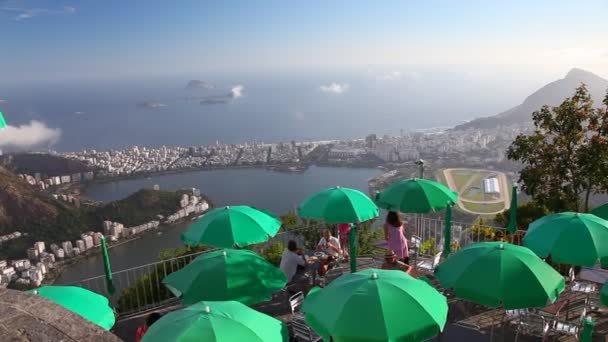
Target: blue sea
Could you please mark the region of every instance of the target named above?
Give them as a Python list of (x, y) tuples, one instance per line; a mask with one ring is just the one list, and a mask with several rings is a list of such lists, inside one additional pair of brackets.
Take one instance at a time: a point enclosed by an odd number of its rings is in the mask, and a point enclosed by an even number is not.
[[(493, 115), (520, 102), (522, 98), (516, 94), (506, 95), (500, 84), (467, 78), (462, 73), (430, 72), (419, 74), (404, 74), (397, 79), (384, 79), (381, 71), (308, 71), (237, 73), (216, 72), (212, 73), (131, 79), (48, 81), (0, 84), (0, 108), (11, 125), (18, 125), (37, 120), (61, 131), (61, 138), (52, 148), (61, 151), (72, 151), (90, 148), (103, 149), (126, 147), (136, 145), (152, 146), (195, 145), (219, 142), (235, 143), (255, 140), (269, 142), (315, 139), (360, 138), (370, 133), (393, 134), (440, 126), (451, 126), (477, 116)], [(185, 89), (191, 79), (203, 80), (214, 88)], [(242, 96), (237, 98), (227, 97), (232, 87), (242, 85)], [(321, 91), (321, 86), (330, 86), (335, 82), (342, 93)], [(147, 101), (160, 103), (164, 106), (149, 109), (137, 105)], [(187, 100), (196, 96), (198, 100)]]

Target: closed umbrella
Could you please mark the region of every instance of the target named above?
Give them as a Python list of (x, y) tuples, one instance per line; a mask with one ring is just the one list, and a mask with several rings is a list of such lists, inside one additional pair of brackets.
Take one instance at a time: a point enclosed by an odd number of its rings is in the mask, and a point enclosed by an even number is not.
[(376, 194), (376, 202), (379, 207), (389, 210), (398, 211), (405, 213), (417, 213), (422, 214), (431, 212), (441, 210), (447, 207), (449, 203), (458, 203), (458, 194), (452, 191), (443, 184), (429, 180), (413, 178), (400, 181), (393, 184), (383, 191)]
[[(347, 188), (335, 187), (322, 190), (310, 196), (302, 202), (298, 208), (298, 213), (300, 217), (311, 219), (322, 220), (328, 223), (335, 223), (352, 222), (356, 224), (376, 218), (379, 214), (379, 209), (367, 195), (358, 190)], [(356, 272), (357, 261), (356, 258), (357, 254), (356, 247), (356, 235), (357, 227), (353, 227), (349, 236), (350, 246), (351, 272)]]
[(602, 286), (602, 287), (600, 295), (600, 299), (602, 304), (606, 306), (608, 306), (608, 282)]
[(188, 245), (207, 245), (221, 248), (244, 247), (248, 245), (265, 242), (271, 237), (275, 236), (281, 227), (281, 221), (268, 212), (247, 206), (229, 206), (221, 208), (217, 208), (209, 212), (195, 222), (182, 236), (182, 241)]
[(113, 277), (109, 255), (105, 237), (103, 235), (101, 238), (101, 245), (104, 268), (106, 287), (108, 294), (113, 295), (115, 291), (115, 288), (113, 284)]
[(513, 184), (511, 198), (510, 211), (510, 215), (509, 222), (507, 227), (507, 231), (512, 234), (514, 234), (517, 230), (517, 211), (518, 207), (517, 190), (517, 184)]
[(323, 289), (309, 292), (302, 309), (306, 313), (305, 320), (318, 334), (327, 340), (330, 336), (336, 341), (420, 341), (433, 337), (443, 330), (447, 319), (448, 306), (446, 298), (426, 282), (414, 278), (402, 271), (393, 271), (373, 269), (368, 269), (363, 271), (343, 276), (335, 280)]
[(115, 318), (113, 310), (109, 307), (109, 303), (107, 298), (94, 292), (85, 289), (80, 287), (72, 286), (44, 286), (37, 289), (28, 291), (46, 298), (81, 316), (107, 330), (113, 327), (115, 323)]
[(0, 112), (0, 129), (2, 129), (6, 127), (7, 125), (2, 112)]
[(608, 221), (592, 214), (564, 212), (545, 216), (531, 223), (522, 243), (542, 258), (551, 257), (552, 261), (564, 264), (593, 267), (599, 259), (604, 267), (608, 266)]
[(143, 342), (196, 342), (200, 341), (211, 342), (231, 342), (235, 341), (250, 342), (281, 342), (289, 340), (286, 326), (280, 321), (250, 308), (236, 301), (215, 302), (211, 301), (203, 301), (186, 308), (168, 313), (153, 324), (144, 335)]
[(445, 224), (444, 237), (444, 245), (442, 255), (445, 259), (451, 252), (451, 243), (452, 237), (451, 239), (452, 233), (451, 234), (452, 222), (452, 205), (451, 203), (446, 206)]
[(188, 305), (194, 304), (202, 300), (220, 301), (235, 300), (248, 305), (257, 303), (271, 299), (272, 294), (282, 289), (287, 281), (285, 274), (279, 269), (250, 250), (238, 250), (227, 249), (202, 254), (196, 258), (189, 264), (180, 270), (170, 274), (161, 281), (175, 295), (181, 298), (182, 303)]
[(564, 278), (556, 271), (527, 248), (501, 242), (481, 242), (467, 246), (449, 257), (435, 269), (435, 274), (443, 288), (453, 289), (457, 297), (489, 307), (503, 306), (507, 309), (514, 309), (546, 306), (548, 301), (554, 302), (559, 294), (564, 290), (565, 284)]

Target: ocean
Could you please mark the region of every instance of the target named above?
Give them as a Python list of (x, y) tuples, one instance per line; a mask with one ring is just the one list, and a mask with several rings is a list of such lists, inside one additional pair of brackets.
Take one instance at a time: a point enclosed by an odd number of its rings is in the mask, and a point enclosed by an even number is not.
[[(281, 141), (361, 138), (370, 133), (396, 135), (400, 133), (435, 127), (453, 126), (473, 117), (491, 115), (506, 109), (519, 102), (518, 97), (505, 95), (498, 84), (476, 81), (457, 73), (441, 72), (430, 72), (422, 74), (404, 74), (398, 79), (386, 79), (369, 70), (355, 71), (224, 73), (215, 72), (206, 74), (132, 79), (53, 81), (14, 84), (0, 83), (0, 111), (4, 112), (9, 125), (17, 126), (37, 120), (61, 131), (61, 138), (51, 148), (60, 151), (119, 148), (133, 146), (162, 146), (211, 144), (216, 142), (235, 143), (250, 141), (277, 142)], [(203, 80), (210, 86), (193, 89), (185, 89), (191, 79)]]

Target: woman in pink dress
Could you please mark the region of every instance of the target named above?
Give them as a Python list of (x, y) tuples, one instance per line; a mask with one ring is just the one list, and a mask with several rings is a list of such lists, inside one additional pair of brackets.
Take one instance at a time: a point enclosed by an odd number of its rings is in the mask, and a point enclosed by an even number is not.
[(385, 238), (388, 244), (387, 248), (395, 253), (397, 257), (405, 263), (409, 265), (409, 253), (407, 241), (404, 234), (404, 225), (398, 213), (393, 211), (389, 211), (387, 215), (386, 220), (384, 227)]
[(349, 258), (349, 251), (350, 247), (349, 242), (349, 233), (351, 229), (351, 225), (348, 223), (340, 223), (342, 224), (338, 224), (339, 236), (340, 240), (340, 244), (344, 258), (344, 262), (348, 262)]

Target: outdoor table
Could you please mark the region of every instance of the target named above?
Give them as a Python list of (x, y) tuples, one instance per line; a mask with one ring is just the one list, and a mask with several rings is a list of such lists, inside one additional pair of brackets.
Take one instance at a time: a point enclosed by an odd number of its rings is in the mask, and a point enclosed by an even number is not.
[[(328, 257), (326, 253), (311, 250), (306, 252), (305, 255), (307, 265), (307, 269), (311, 271), (312, 285), (314, 286), (315, 285), (317, 273), (322, 264), (322, 260), (327, 258)], [(316, 257), (316, 259), (312, 261), (311, 260), (312, 257)]]

